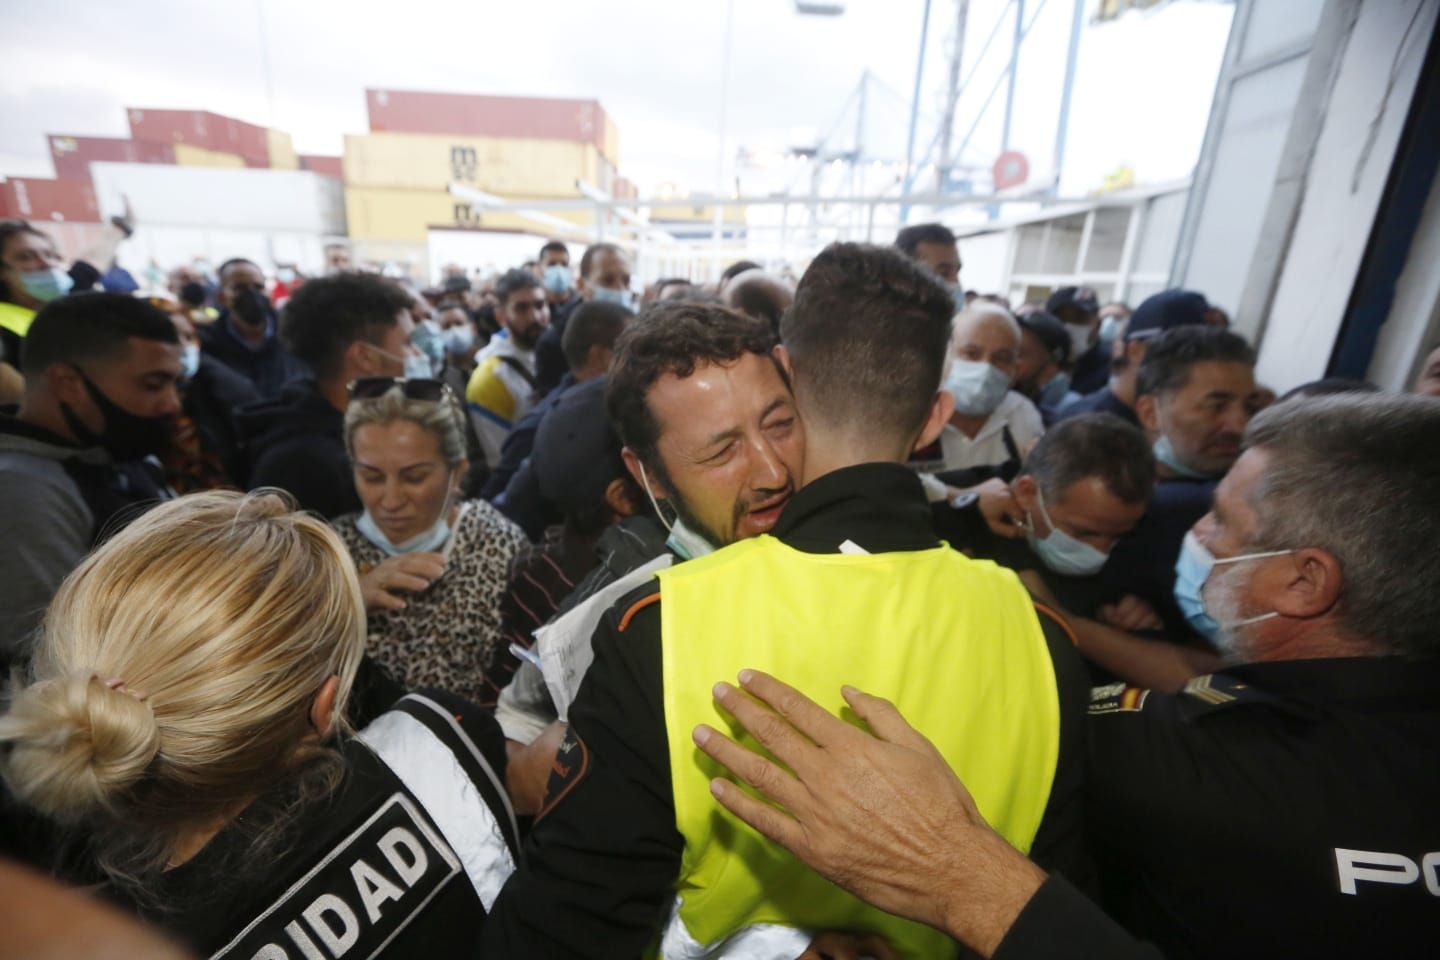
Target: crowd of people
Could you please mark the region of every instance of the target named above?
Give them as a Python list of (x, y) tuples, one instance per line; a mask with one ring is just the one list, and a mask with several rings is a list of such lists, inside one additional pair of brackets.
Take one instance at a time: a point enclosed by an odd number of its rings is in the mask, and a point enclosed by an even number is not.
[(662, 277), (642, 286), (623, 246), (593, 243), (574, 266), (563, 242), (481, 284), (459, 269), (425, 290), (350, 266), (338, 249), (325, 276), (272, 275), (248, 258), (171, 272), (166, 289), (128, 289), (112, 260), (131, 223), (118, 217), (109, 242), (67, 266), (46, 233), (21, 221), (0, 224), (0, 400), (0, 662), (14, 678), (0, 721), (8, 950), (97, 957), (96, 941), (158, 956), (293, 957), (996, 957), (1428, 956), (1440, 929), (1440, 599), (1440, 345), (1407, 395), (1335, 378), (1273, 391), (1255, 381), (1256, 350), (1200, 292), (1173, 289), (1130, 307), (1071, 286), (1019, 305), (964, 289), (956, 236), (939, 223), (905, 227), (891, 248), (838, 242), (817, 253), (797, 283), (752, 261), (733, 264), (714, 285)]

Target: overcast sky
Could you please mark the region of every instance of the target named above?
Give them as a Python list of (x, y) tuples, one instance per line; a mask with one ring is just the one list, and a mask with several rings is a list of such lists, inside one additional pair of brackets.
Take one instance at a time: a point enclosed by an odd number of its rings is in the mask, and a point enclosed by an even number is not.
[[(469, 0), (241, 0), (227, 5), (195, 0), (129, 0), (120, 4), (49, 0), (11, 8), (0, 44), (0, 174), (50, 176), (45, 133), (126, 136), (125, 106), (205, 109), (288, 130), (301, 152), (339, 154), (344, 133), (366, 131), (365, 87), (594, 98), (611, 114), (620, 132), (620, 170), (648, 192), (669, 181), (685, 189), (710, 190), (715, 182), (727, 0), (555, 0), (542, 4)], [(867, 67), (875, 79), (867, 102), (865, 148), (871, 159), (902, 160), (924, 0), (851, 0), (840, 18), (799, 17), (791, 0), (735, 0), (728, 125), (730, 152), (746, 146), (762, 159), (839, 125), (833, 145), (849, 148), (856, 117), (843, 107)], [(1155, 182), (1187, 176), (1198, 152), (1233, 8), (1216, 0), (1184, 0), (1105, 24), (1089, 23), (1096, 1), (1087, 0), (1062, 192), (1087, 193), (1120, 164), (1132, 165), (1141, 181)], [(1072, 0), (1025, 0), (1026, 19), (1035, 23), (1022, 48), (1011, 144), (1027, 154), (1037, 178), (1049, 173), (1073, 5)], [(1015, 8), (1004, 0), (971, 0), (963, 75), (975, 74), (957, 112), (957, 141), (971, 127), (1008, 58)], [(917, 154), (934, 138), (955, 16), (955, 0), (933, 0)], [(1004, 83), (970, 139), (967, 160), (988, 167), (1000, 150)], [(730, 162), (745, 191), (782, 187), (790, 173)], [(998, 35), (983, 58), (980, 49), (1004, 12)], [(273, 110), (266, 90), (265, 49), (274, 85)]]

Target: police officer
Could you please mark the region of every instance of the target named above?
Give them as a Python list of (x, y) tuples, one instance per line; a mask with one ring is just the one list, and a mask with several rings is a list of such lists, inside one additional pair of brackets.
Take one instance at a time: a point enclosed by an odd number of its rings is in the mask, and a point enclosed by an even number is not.
[(1254, 418), (1245, 437), (1245, 451), (1217, 489), (1213, 511), (1198, 525), (1177, 566), (1176, 600), (1191, 614), (1213, 621), (1227, 668), (1192, 681), (1176, 696), (1117, 686), (1099, 689), (1089, 712), (1091, 838), (1107, 878), (1108, 905), (1132, 930), (1156, 942), (1168, 956), (1434, 956), (1440, 933), (1440, 649), (1435, 624), (1440, 621), (1440, 446), (1440, 404), (1416, 397), (1350, 394), (1280, 403)]
[[(807, 271), (781, 329), (797, 405), (806, 422), (805, 484), (765, 534), (670, 569), (614, 607), (594, 636), (595, 661), (578, 693), (525, 864), (503, 892), (486, 928), (485, 947), (499, 956), (634, 957), (662, 930), (661, 956), (796, 956), (816, 929), (835, 928), (881, 934), (907, 956), (953, 956), (955, 945), (934, 931), (875, 910), (816, 877), (796, 860), (733, 819), (718, 818), (708, 787), (714, 767), (698, 755), (690, 733), (698, 722), (722, 726), (709, 692), (715, 680), (752, 666), (784, 674), (834, 708), (842, 682), (862, 683), (898, 699), (960, 770), (1002, 834), (1053, 867), (1079, 864), (1077, 704), (1087, 683), (1063, 630), (1044, 627), (1013, 574), (946, 549), (936, 540), (921, 483), (902, 463), (916, 444), (933, 441), (950, 415), (951, 398), (940, 391), (953, 305), (935, 279), (894, 250), (837, 243), (820, 254)], [(698, 464), (746, 455), (734, 437), (719, 434)]]
[(321, 520), (293, 510), (279, 495), (212, 492), (184, 497), (154, 508), (99, 549), (63, 585), (49, 610), (30, 685), (16, 692), (0, 725), (6, 783), (20, 801), (50, 818), (83, 826), (108, 881), (105, 891), (204, 956), (238, 958), (473, 956), (485, 915), (516, 863), (518, 830), (504, 793), (504, 745), (494, 720), (447, 694), (406, 696), (355, 735), (343, 728), (364, 646), (365, 622), (359, 586), (342, 542)]

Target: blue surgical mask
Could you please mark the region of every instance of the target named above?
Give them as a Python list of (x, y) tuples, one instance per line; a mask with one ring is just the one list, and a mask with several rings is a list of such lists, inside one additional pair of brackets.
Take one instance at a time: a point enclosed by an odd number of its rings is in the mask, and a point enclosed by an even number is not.
[(1157, 461), (1167, 467), (1178, 476), (1190, 479), (1214, 479), (1215, 475), (1196, 470), (1182, 462), (1168, 437), (1162, 433), (1155, 441), (1152, 446), (1153, 453)]
[(1009, 390), (1010, 378), (997, 368), (988, 363), (955, 359), (952, 363), (943, 388), (951, 393), (955, 400), (955, 411), (961, 414), (977, 416), (990, 414), (999, 406)]
[(435, 373), (430, 358), (421, 353), (408, 353), (404, 359), (404, 378), (409, 379), (428, 379), (433, 377)]
[(610, 288), (597, 286), (593, 288), (592, 298), (594, 302), (607, 303), (613, 303), (629, 309), (633, 309), (634, 298), (632, 293), (627, 289)]
[(1044, 502), (1043, 493), (1037, 486), (1037, 503), (1041, 515), (1051, 532), (1045, 537), (1040, 539), (1035, 535), (1033, 521), (1029, 524), (1026, 533), (1030, 547), (1048, 568), (1058, 574), (1069, 576), (1091, 576), (1099, 572), (1108, 559), (1108, 554), (1071, 536), (1062, 530), (1051, 520)]
[(187, 380), (192, 379), (198, 371), (201, 359), (200, 347), (195, 344), (188, 344), (183, 346), (181, 352), (182, 378)]
[(27, 294), (43, 303), (47, 303), (69, 293), (73, 287), (73, 280), (68, 272), (57, 267), (52, 267), (40, 270), (21, 272), (21, 282)]
[(445, 329), (443, 333), (443, 340), (445, 349), (449, 354), (458, 356), (466, 354), (472, 347), (474, 342), (474, 331), (467, 323)]
[(965, 300), (965, 293), (963, 288), (958, 283), (951, 288), (952, 301), (957, 312), (964, 309), (966, 305)]
[(433, 372), (427, 375), (432, 376), (444, 367), (445, 349), (442, 330), (436, 322), (427, 319), (416, 324), (411, 335), (411, 344), (425, 356), (429, 363), (429, 369)]
[(542, 283), (543, 287), (546, 291), (557, 295), (565, 293), (571, 289), (573, 278), (569, 267), (562, 264), (551, 264), (545, 268)]
[(1040, 391), (1039, 406), (1053, 408), (1058, 407), (1069, 391), (1071, 384), (1071, 379), (1069, 375), (1063, 372), (1058, 374)]
[(1201, 542), (1192, 530), (1186, 534), (1175, 567), (1176, 579), (1173, 593), (1180, 610), (1192, 627), (1215, 646), (1223, 648), (1225, 631), (1271, 619), (1279, 614), (1272, 612), (1258, 615), (1221, 625), (1206, 610), (1203, 589), (1215, 566), (1284, 555), (1294, 551), (1290, 550), (1266, 551), (1218, 559)]
[(1103, 319), (1099, 328), (1098, 339), (1104, 349), (1107, 353), (1126, 325), (1126, 321), (1118, 315), (1113, 314)]

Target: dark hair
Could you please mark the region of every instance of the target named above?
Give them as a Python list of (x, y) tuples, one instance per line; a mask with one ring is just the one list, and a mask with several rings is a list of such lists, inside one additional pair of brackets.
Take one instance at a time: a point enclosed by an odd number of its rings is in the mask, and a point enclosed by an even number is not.
[(1240, 363), (1253, 367), (1255, 360), (1254, 351), (1243, 337), (1224, 329), (1205, 326), (1182, 326), (1170, 330), (1151, 340), (1139, 368), (1137, 380), (1137, 395), (1172, 393), (1181, 389), (1188, 383), (1191, 367), (1200, 362), (1217, 362)]
[(1286, 392), (1277, 399), (1277, 403), (1299, 398), (1310, 398), (1351, 393), (1375, 393), (1381, 391), (1378, 386), (1370, 382), (1343, 377), (1327, 377), (1297, 386)]
[(718, 279), (717, 286), (723, 287), (732, 279), (740, 274), (753, 269), (761, 269), (761, 264), (748, 260), (739, 260), (727, 266)]
[(500, 305), (505, 306), (511, 296), (518, 292), (529, 290), (542, 286), (541, 281), (526, 269), (512, 268), (504, 273), (495, 284), (494, 292)]
[(1063, 324), (1057, 317), (1043, 310), (1035, 310), (1015, 317), (1022, 330), (1032, 333), (1039, 341), (1051, 360), (1059, 366), (1064, 367), (1070, 360), (1071, 342)]
[(770, 357), (776, 342), (773, 334), (765, 324), (720, 306), (672, 300), (649, 307), (631, 322), (616, 342), (616, 355), (606, 385), (606, 407), (620, 439), (648, 468), (666, 476), (655, 452), (660, 428), (648, 406), (647, 393), (659, 378), (670, 373), (680, 378), (689, 377), (702, 363), (723, 364), (734, 362), (747, 353)]
[(538, 259), (542, 261), (544, 260), (546, 253), (553, 251), (561, 252), (565, 254), (568, 262), (569, 254), (569, 248), (564, 242), (552, 239), (543, 244), (540, 249)]
[(1145, 434), (1138, 428), (1111, 414), (1095, 413), (1068, 418), (1054, 425), (1044, 434), (1026, 459), (1020, 473), (1033, 476), (1047, 499), (1054, 504), (1073, 483), (1092, 477), (1099, 477), (1108, 492), (1125, 503), (1140, 503), (1148, 500), (1155, 481), (1154, 458)]
[(954, 304), (950, 294), (930, 271), (893, 248), (836, 242), (816, 256), (800, 281), (794, 302), (781, 322), (781, 338), (790, 355), (797, 397), (807, 419), (857, 426), (873, 434), (911, 440), (923, 426), (941, 381), (949, 345)]
[(588, 279), (595, 258), (604, 253), (612, 253), (618, 256), (625, 256), (624, 252), (617, 244), (606, 242), (600, 242), (588, 246), (583, 253), (580, 262), (580, 277)]
[(410, 310), (411, 296), (394, 282), (372, 274), (346, 273), (310, 280), (299, 287), (287, 302), (280, 319), (279, 332), (282, 343), (297, 357), (309, 365), (318, 379), (325, 380), (340, 374), (342, 354), (349, 345), (358, 340), (374, 342), (397, 323), (397, 313)]
[(1273, 405), (1252, 419), (1245, 436), (1245, 448), (1264, 448), (1269, 463), (1251, 500), (1260, 524), (1255, 547), (1264, 550), (1323, 548), (1339, 561), (1342, 573), (1338, 620), (1353, 636), (1384, 645), (1396, 653), (1418, 657), (1440, 654), (1440, 592), (1433, 588), (1440, 576), (1440, 472), (1440, 446), (1424, 439), (1440, 437), (1440, 404), (1431, 398), (1383, 393), (1347, 393)]
[(766, 321), (778, 335), (781, 320), (786, 306), (776, 297), (776, 281), (771, 277), (762, 274), (752, 279), (730, 287), (727, 291), (727, 295), (732, 296), (734, 307), (746, 315)]
[(949, 246), (957, 243), (957, 238), (950, 229), (939, 223), (927, 223), (903, 227), (897, 234), (894, 245), (907, 256), (913, 258), (917, 255), (919, 244), (926, 243)]
[(653, 288), (657, 299), (662, 298), (666, 289), (672, 286), (684, 285), (685, 286), (693, 286), (693, 284), (689, 279), (681, 277), (672, 277), (668, 278), (663, 278), (655, 281)]
[[(6, 220), (0, 222), (0, 256), (2, 256), (11, 239), (17, 235), (28, 234), (44, 238), (54, 245), (54, 241), (52, 237), (23, 220)], [(0, 278), (0, 302), (13, 302), (14, 293), (10, 290), (4, 280)]]
[(614, 348), (617, 339), (624, 329), (627, 320), (634, 313), (623, 305), (607, 302), (584, 302), (570, 315), (561, 338), (561, 347), (571, 372), (575, 373), (584, 367), (591, 348), (595, 346)]
[(23, 373), (28, 377), (38, 377), (54, 363), (69, 363), (83, 365), (115, 359), (126, 351), (129, 337), (179, 345), (179, 336), (169, 315), (146, 301), (122, 294), (90, 293), (61, 297), (46, 304), (36, 315), (28, 330), (22, 355)]
[(223, 285), (225, 273), (234, 266), (241, 265), (248, 265), (253, 267), (263, 275), (264, 272), (260, 266), (250, 259), (237, 257), (226, 260), (219, 267), (216, 273), (217, 280)]

